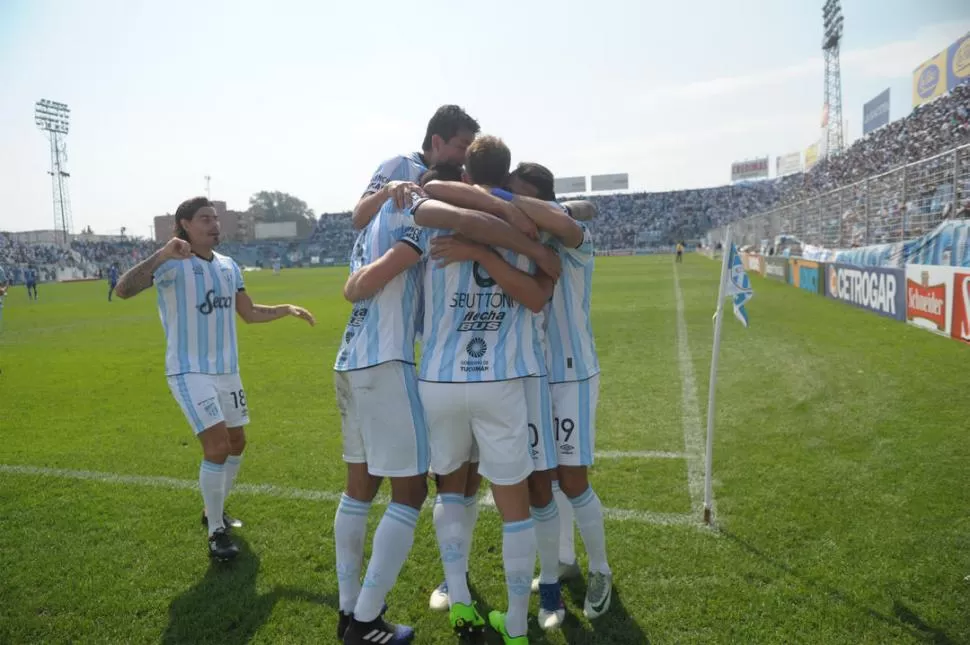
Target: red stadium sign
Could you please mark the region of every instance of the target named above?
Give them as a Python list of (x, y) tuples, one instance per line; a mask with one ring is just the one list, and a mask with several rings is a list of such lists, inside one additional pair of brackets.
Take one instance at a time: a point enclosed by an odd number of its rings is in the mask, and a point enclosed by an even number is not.
[(769, 156), (761, 158), (738, 162), (733, 163), (731, 169), (731, 182), (736, 181), (754, 179), (767, 178), (769, 174)]

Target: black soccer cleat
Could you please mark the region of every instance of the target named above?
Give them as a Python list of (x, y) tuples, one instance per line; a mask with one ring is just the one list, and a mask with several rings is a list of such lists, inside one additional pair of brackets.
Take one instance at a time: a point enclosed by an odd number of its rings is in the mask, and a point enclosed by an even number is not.
[[(223, 515), (223, 523), (227, 531), (231, 528), (240, 528), (243, 526), (243, 522), (236, 518), (230, 516), (224, 512)], [(201, 522), (204, 527), (208, 528), (208, 518), (203, 510), (201, 518)]]
[(233, 543), (225, 529), (217, 529), (209, 538), (208, 542), (209, 546), (209, 553), (210, 557), (218, 561), (228, 561), (234, 559), (239, 553), (239, 547)]
[(411, 643), (415, 635), (413, 628), (409, 626), (395, 624), (386, 622), (381, 616), (373, 621), (365, 623), (352, 618), (343, 636), (343, 645), (370, 645), (374, 644), (385, 645), (405, 645)]
[[(338, 619), (337, 634), (338, 640), (342, 639), (353, 618), (353, 612), (346, 613), (340, 609), (338, 612)], [(386, 602), (382, 607), (379, 617), (383, 617), (388, 609)]]

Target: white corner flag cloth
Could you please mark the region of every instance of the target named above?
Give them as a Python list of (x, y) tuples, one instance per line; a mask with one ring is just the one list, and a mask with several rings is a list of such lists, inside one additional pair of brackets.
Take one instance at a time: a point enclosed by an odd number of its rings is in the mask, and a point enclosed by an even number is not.
[(749, 277), (746, 272), (736, 247), (732, 242), (730, 252), (727, 274), (724, 278), (726, 280), (724, 296), (732, 298), (734, 314), (746, 328), (749, 324), (749, 320), (745, 305), (754, 296)]

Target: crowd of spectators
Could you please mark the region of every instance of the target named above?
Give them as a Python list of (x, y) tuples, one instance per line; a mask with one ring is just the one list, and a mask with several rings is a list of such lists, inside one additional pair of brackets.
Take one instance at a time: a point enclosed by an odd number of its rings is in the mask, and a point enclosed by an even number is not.
[[(591, 223), (597, 248), (605, 251), (669, 246), (679, 241), (696, 241), (708, 230), (754, 215), (793, 204), (854, 184), (856, 188), (843, 192), (841, 208), (830, 223), (820, 219), (819, 227), (835, 230), (834, 238), (854, 247), (865, 234), (871, 244), (904, 233), (918, 234), (934, 222), (947, 217), (970, 217), (970, 148), (959, 156), (947, 155), (913, 166), (905, 173), (887, 173), (895, 168), (970, 144), (970, 85), (965, 84), (933, 102), (915, 108), (912, 113), (855, 141), (843, 154), (824, 159), (805, 172), (774, 179), (704, 189), (649, 193), (641, 192), (585, 196), (598, 206), (598, 218)], [(0, 263), (15, 280), (27, 266), (35, 267), (44, 279), (52, 279), (68, 268), (90, 277), (115, 264), (122, 272), (154, 251), (160, 245), (149, 241), (129, 239), (118, 241), (74, 241), (68, 246), (20, 243), (0, 233)], [(267, 242), (225, 245), (223, 249), (244, 265), (268, 267), (278, 258), (283, 266), (345, 263), (357, 237), (351, 227), (350, 212), (320, 214), (310, 238), (297, 242)], [(865, 187), (857, 183), (869, 178)]]

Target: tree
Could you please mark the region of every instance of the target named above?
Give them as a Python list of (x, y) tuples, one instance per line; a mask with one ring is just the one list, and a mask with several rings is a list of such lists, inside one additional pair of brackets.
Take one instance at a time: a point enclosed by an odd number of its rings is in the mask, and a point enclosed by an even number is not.
[(248, 210), (258, 222), (297, 222), (297, 235), (302, 238), (309, 236), (313, 230), (316, 216), (304, 201), (287, 193), (276, 191), (260, 191), (251, 196)]

